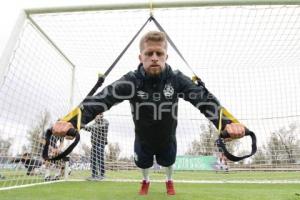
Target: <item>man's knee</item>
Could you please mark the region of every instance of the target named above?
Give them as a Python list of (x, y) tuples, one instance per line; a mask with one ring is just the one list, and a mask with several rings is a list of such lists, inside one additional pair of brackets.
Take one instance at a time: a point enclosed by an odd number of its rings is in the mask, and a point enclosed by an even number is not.
[(168, 167), (174, 164), (175, 162), (175, 156), (174, 158), (166, 159), (157, 159), (157, 163), (161, 166), (166, 167)]
[(144, 169), (149, 168), (153, 166), (153, 160), (151, 161), (152, 160), (139, 159), (135, 159), (135, 163), (137, 167)]
[(158, 152), (160, 153), (156, 155), (156, 159), (158, 164), (164, 167), (168, 167), (174, 164), (176, 159), (177, 150), (177, 146), (175, 141), (171, 143), (167, 146), (168, 147)]

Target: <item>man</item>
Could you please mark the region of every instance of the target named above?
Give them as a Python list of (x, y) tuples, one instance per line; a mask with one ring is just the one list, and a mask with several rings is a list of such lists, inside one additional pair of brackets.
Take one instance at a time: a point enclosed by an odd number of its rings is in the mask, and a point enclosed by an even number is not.
[[(65, 162), (67, 162), (69, 161), (69, 157), (65, 157), (60, 160), (53, 161), (45, 160), (45, 173), (44, 180), (47, 181), (51, 181), (58, 180), (64, 175), (65, 167)], [(49, 155), (50, 157), (58, 155), (61, 151), (64, 145), (64, 138), (55, 136), (50, 138), (49, 151)], [(44, 145), (46, 143), (45, 136), (44, 134), (43, 137), (41, 140), (41, 144), (43, 144)], [(51, 173), (52, 169), (54, 171), (54, 175), (52, 178)]]
[(85, 130), (91, 132), (91, 145), (92, 143), (91, 152), (91, 165), (92, 175), (86, 180), (96, 181), (104, 179), (105, 175), (105, 170), (104, 155), (105, 145), (107, 145), (107, 135), (109, 123), (107, 119), (103, 118), (103, 114), (101, 112), (95, 119), (95, 123), (91, 125), (84, 128)]
[[(140, 63), (137, 70), (133, 72), (129, 72), (120, 79), (107, 87), (95, 96), (87, 98), (82, 102), (82, 123), (86, 123), (94, 119), (96, 115), (109, 109), (114, 105), (124, 100), (129, 100), (131, 105), (133, 118), (135, 126), (135, 140), (134, 144), (135, 162), (138, 167), (142, 169), (143, 179), (139, 195), (147, 195), (150, 183), (149, 178), (149, 170), (153, 163), (153, 157), (155, 156), (158, 164), (166, 168), (166, 187), (168, 195), (174, 195), (175, 191), (172, 176), (173, 171), (172, 166), (175, 161), (177, 148), (175, 135), (177, 124), (177, 107), (178, 99), (181, 98), (191, 103), (196, 107), (210, 120), (217, 126), (221, 107), (217, 99), (205, 88), (204, 84), (198, 85), (194, 84), (190, 79), (179, 71), (173, 71), (171, 67), (166, 63), (168, 57), (167, 52), (167, 43), (165, 34), (161, 32), (151, 31), (142, 37), (140, 44), (140, 53), (139, 57)], [(222, 119), (222, 130), (226, 129), (232, 138), (239, 138), (244, 136), (245, 129), (243, 125), (231, 123), (232, 122), (224, 117)], [(53, 127), (53, 134), (64, 136), (69, 129), (75, 127), (76, 122), (63, 122), (59, 121)]]
[(37, 175), (38, 175), (38, 172), (36, 172), (36, 169), (41, 167), (42, 166), (44, 162), (42, 160), (38, 160), (33, 158), (32, 157), (30, 153), (24, 153), (21, 158), (17, 158), (12, 160), (11, 162), (15, 163), (19, 163), (20, 162), (24, 165), (27, 170), (26, 175), (30, 176)]

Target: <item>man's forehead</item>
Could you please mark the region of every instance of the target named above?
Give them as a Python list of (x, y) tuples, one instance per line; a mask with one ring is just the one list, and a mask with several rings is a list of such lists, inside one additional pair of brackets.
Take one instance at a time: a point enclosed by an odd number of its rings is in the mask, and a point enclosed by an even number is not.
[(164, 42), (145, 42), (144, 45), (144, 50), (151, 51), (162, 51), (166, 50), (165, 47), (165, 46)]
[(150, 41), (145, 41), (143, 44), (144, 48), (146, 46), (165, 46), (166, 44), (166, 42), (164, 41), (154, 41), (148, 40)]
[(165, 45), (165, 41), (157, 41), (147, 40), (149, 41), (145, 41), (144, 44), (145, 45)]

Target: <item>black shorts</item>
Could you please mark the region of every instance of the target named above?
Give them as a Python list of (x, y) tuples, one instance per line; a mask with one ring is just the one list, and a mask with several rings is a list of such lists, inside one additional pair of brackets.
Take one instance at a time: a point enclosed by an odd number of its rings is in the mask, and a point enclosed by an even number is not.
[(143, 169), (150, 168), (153, 164), (154, 155), (155, 155), (157, 163), (162, 166), (166, 167), (170, 166), (175, 163), (177, 149), (177, 145), (175, 141), (169, 143), (163, 148), (158, 149), (154, 149), (151, 145), (143, 144), (137, 139), (135, 139), (134, 146), (134, 150), (135, 154), (134, 157), (135, 163), (138, 167)]

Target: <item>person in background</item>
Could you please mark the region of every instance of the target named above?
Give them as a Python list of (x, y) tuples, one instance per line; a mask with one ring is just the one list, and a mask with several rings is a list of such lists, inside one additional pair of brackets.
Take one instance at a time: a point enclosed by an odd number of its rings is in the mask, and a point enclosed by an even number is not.
[(105, 175), (105, 168), (104, 155), (105, 145), (107, 145), (107, 135), (108, 131), (109, 123), (107, 119), (103, 118), (103, 114), (102, 113), (98, 115), (97, 115), (95, 119), (95, 123), (89, 126), (85, 126), (85, 130), (90, 132), (91, 134), (91, 146), (92, 144), (91, 151), (91, 177), (87, 178), (87, 180), (95, 181), (102, 180), (104, 179)]
[(36, 172), (36, 169), (41, 167), (44, 163), (42, 160), (39, 160), (32, 157), (30, 153), (25, 153), (20, 157), (22, 158), (16, 158), (11, 161), (13, 163), (17, 163), (21, 162), (27, 170), (25, 174), (29, 176), (38, 175), (38, 172)]

